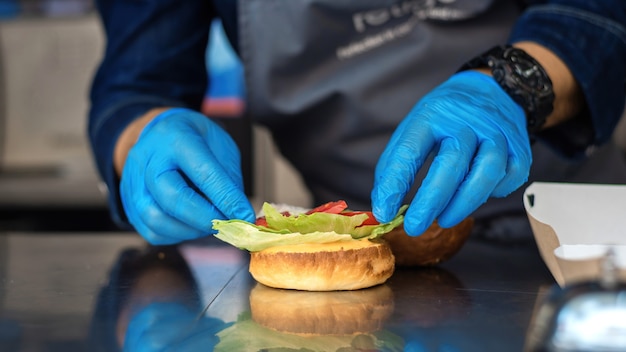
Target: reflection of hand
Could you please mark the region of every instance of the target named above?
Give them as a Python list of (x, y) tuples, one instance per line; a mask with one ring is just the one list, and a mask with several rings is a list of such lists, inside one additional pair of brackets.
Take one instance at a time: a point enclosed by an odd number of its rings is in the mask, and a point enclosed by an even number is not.
[(169, 244), (204, 236), (211, 231), (211, 219), (238, 218), (253, 222), (255, 213), (243, 190), (243, 182), (240, 166), (240, 157), (236, 144), (224, 130), (205, 116), (192, 110), (176, 108), (168, 110), (159, 115), (144, 128), (134, 147), (130, 150), (123, 169), (120, 188), (123, 205), (130, 222), (141, 235), (153, 244)]
[(123, 351), (128, 352), (155, 352), (162, 351), (195, 352), (212, 350), (220, 340), (215, 334), (230, 325), (214, 318), (204, 317), (196, 321), (198, 312), (193, 312), (182, 304), (168, 302), (166, 303), (153, 303), (144, 307), (131, 318), (127, 329)]
[(527, 179), (532, 159), (524, 112), (502, 89), (493, 78), (481, 73), (470, 71), (456, 74), (423, 98), (398, 127), (378, 163), (372, 197), (374, 215), (381, 221), (390, 221), (396, 213), (413, 183), (417, 172), (425, 162), (431, 151), (436, 150), (435, 156), (426, 176), (406, 213), (405, 228), (408, 234), (417, 235), (422, 234), (436, 218), (442, 227), (451, 227), (468, 216), (491, 196), (504, 197), (522, 185)]

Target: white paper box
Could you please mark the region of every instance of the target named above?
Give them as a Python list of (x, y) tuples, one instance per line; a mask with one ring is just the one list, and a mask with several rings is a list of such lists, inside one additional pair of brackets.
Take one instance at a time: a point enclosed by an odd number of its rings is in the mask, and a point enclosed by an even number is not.
[(534, 182), (526, 189), (524, 195), (524, 204), (541, 256), (557, 282), (561, 286), (584, 280), (596, 280), (600, 278), (603, 260), (610, 247), (614, 251), (620, 279), (626, 280), (626, 185), (609, 185), (558, 183)]

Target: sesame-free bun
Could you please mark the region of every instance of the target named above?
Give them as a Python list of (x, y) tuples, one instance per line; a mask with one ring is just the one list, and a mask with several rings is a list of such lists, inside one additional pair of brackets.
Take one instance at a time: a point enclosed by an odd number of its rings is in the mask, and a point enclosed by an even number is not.
[(299, 336), (348, 335), (377, 332), (383, 328), (385, 323), (394, 311), (394, 293), (386, 284), (360, 290), (327, 292), (317, 292), (279, 289), (271, 288), (258, 283), (250, 292), (250, 304), (252, 320), (265, 327), (280, 332), (301, 335)]
[(408, 235), (404, 230), (403, 226), (399, 226), (390, 232), (382, 236), (389, 244), (395, 257), (397, 266), (432, 266), (449, 259), (457, 253), (462, 247), (471, 233), (474, 222), (474, 218), (468, 217), (454, 227), (448, 228), (443, 228), (435, 221), (423, 234), (413, 237)]
[(251, 253), (249, 269), (255, 280), (269, 287), (310, 291), (356, 290), (382, 284), (393, 274), (395, 263), (394, 257), (390, 248), (384, 240), (370, 240), (364, 239), (318, 244), (306, 244), (278, 246)]

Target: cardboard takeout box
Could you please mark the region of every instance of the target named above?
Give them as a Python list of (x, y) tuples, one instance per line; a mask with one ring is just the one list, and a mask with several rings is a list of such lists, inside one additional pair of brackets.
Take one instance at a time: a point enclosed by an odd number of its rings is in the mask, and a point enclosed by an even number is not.
[(626, 280), (626, 185), (607, 185), (534, 182), (526, 189), (524, 195), (524, 204), (540, 254), (557, 282), (562, 287), (579, 281), (596, 280), (601, 277), (603, 262), (610, 248), (613, 252), (620, 280)]

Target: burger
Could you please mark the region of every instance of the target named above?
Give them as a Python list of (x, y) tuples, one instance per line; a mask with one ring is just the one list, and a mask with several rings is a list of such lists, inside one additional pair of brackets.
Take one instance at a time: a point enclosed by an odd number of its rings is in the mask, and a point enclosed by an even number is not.
[(263, 204), (261, 214), (254, 223), (238, 220), (213, 220), (213, 229), (217, 231), (216, 237), (236, 247), (251, 252), (249, 270), (255, 280), (267, 286), (276, 288), (315, 291), (355, 290), (375, 286), (383, 283), (394, 273), (395, 261), (393, 253), (384, 236), (403, 223), (403, 216), (406, 206), (402, 207), (394, 219), (387, 223), (378, 223), (370, 211), (350, 211), (345, 201), (328, 202), (311, 210), (292, 208), (286, 210), (267, 202)]

